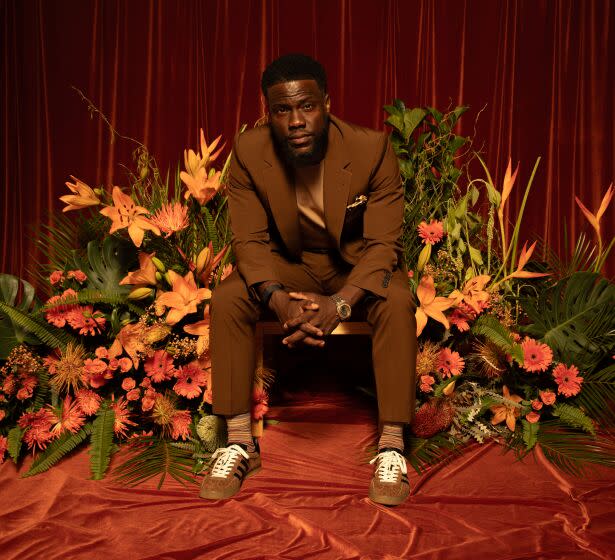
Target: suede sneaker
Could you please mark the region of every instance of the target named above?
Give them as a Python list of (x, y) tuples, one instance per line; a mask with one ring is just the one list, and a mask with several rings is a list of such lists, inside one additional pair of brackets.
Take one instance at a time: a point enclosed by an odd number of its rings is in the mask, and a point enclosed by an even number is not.
[(210, 467), (203, 480), (199, 494), (201, 498), (210, 499), (226, 499), (231, 497), (239, 491), (244, 479), (258, 472), (261, 466), (260, 454), (258, 448), (253, 452), (249, 452), (242, 446), (238, 444), (232, 444), (227, 447), (217, 449), (211, 459)]
[(398, 450), (391, 448), (384, 448), (370, 462), (370, 464), (376, 463), (375, 471), (370, 484), (369, 491), (369, 497), (373, 502), (385, 505), (397, 505), (401, 503), (408, 497), (410, 489), (407, 473), (407, 466), (406, 461), (402, 454)]

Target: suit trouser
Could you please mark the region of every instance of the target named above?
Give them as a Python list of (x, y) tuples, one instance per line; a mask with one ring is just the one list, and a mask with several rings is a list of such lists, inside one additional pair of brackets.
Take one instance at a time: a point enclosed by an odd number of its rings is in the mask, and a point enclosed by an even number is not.
[[(380, 422), (411, 422), (415, 398), (416, 336), (415, 307), (406, 274), (398, 268), (391, 277), (386, 300), (371, 294), (353, 308), (353, 316), (364, 314), (372, 329), (372, 359), (376, 383)], [(232, 415), (248, 412), (251, 408), (253, 378), (256, 364), (255, 325), (261, 315), (262, 306), (251, 297), (245, 282), (236, 269), (213, 290), (210, 308), (210, 349), (212, 369), (213, 408), (215, 414)], [(286, 291), (307, 291), (329, 295), (339, 290), (343, 286), (352, 267), (335, 255), (303, 251), (302, 262), (290, 262), (278, 253), (272, 253), (277, 277), (283, 284)]]

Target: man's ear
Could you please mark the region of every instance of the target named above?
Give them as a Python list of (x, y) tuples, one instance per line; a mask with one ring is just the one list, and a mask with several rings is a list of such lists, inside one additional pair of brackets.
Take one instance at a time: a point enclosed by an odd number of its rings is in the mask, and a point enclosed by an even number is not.
[(324, 99), (324, 104), (327, 115), (330, 111), (330, 99), (329, 94), (325, 94)]

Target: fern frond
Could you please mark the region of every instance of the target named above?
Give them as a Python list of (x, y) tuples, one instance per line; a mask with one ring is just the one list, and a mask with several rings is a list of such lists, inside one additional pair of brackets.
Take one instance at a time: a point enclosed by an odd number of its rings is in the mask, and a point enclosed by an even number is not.
[(22, 311), (0, 301), (0, 313), (5, 315), (16, 325), (34, 335), (43, 343), (52, 348), (60, 348), (64, 349), (68, 343), (74, 339), (69, 334), (59, 329), (47, 324), (41, 322)]
[(130, 486), (135, 486), (153, 478), (159, 476), (158, 489), (160, 489), (167, 475), (183, 484), (187, 482), (196, 484), (197, 482), (192, 473), (192, 466), (194, 462), (192, 455), (192, 451), (175, 446), (173, 442), (153, 436), (140, 438), (135, 442), (131, 442), (129, 452), (132, 456), (114, 470), (115, 480)]
[(114, 411), (108, 407), (108, 404), (103, 404), (100, 408), (94, 421), (93, 421), (91, 437), (90, 462), (92, 477), (95, 481), (103, 478), (109, 465), (113, 447), (114, 426), (115, 416)]
[(202, 211), (209, 240), (213, 243), (215, 253), (218, 253), (221, 249), (220, 240), (213, 217), (210, 211), (207, 207), (203, 207)]
[(144, 310), (127, 300), (125, 291), (115, 290), (100, 290), (89, 288), (79, 291), (76, 296), (66, 296), (51, 304), (47, 303), (41, 309), (44, 311), (60, 306), (66, 305), (89, 304), (106, 304), (114, 306), (125, 306), (132, 312), (138, 315), (142, 315)]
[(523, 420), (522, 423), (523, 442), (525, 443), (525, 448), (527, 452), (536, 446), (538, 433), (540, 429), (540, 423), (531, 423), (527, 420)]
[(46, 471), (54, 465), (67, 454), (71, 452), (84, 442), (91, 433), (92, 429), (92, 424), (88, 423), (81, 428), (78, 432), (74, 433), (67, 432), (54, 441), (41, 453), (37, 457), (33, 462), (28, 471), (21, 476), (27, 477), (36, 475)]
[(34, 410), (38, 410), (46, 404), (50, 389), (49, 380), (49, 375), (47, 371), (42, 369), (36, 372), (38, 383), (34, 397), (33, 402)]
[(20, 454), (22, 445), (22, 438), (24, 431), (21, 427), (15, 426), (8, 432), (7, 439), (7, 448), (9, 455), (14, 462), (17, 463), (19, 459)]
[(476, 335), (481, 335), (503, 350), (510, 351), (512, 350), (514, 342), (510, 333), (494, 316), (488, 315), (481, 315), (476, 321), (472, 327), (471, 332)]
[(578, 408), (565, 403), (559, 403), (554, 405), (552, 413), (555, 416), (559, 418), (561, 422), (573, 428), (577, 428), (593, 435), (595, 435), (595, 428), (591, 419), (587, 416)]
[(438, 434), (428, 439), (409, 437), (406, 448), (408, 452), (406, 456), (411, 465), (419, 475), (436, 465), (450, 460), (461, 452), (461, 443), (453, 439), (447, 434)]

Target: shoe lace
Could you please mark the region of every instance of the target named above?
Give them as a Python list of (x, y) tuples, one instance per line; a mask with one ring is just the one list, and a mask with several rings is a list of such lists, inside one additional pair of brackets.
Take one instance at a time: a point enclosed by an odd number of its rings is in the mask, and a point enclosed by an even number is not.
[(399, 470), (404, 474), (407, 474), (407, 466), (404, 456), (393, 450), (381, 452), (369, 462), (372, 464), (377, 461), (376, 474), (381, 481), (386, 482), (396, 482)]
[(236, 444), (230, 445), (232, 446), (217, 449), (213, 455), (212, 458), (213, 463), (210, 476), (213, 477), (224, 478), (229, 475), (235, 464), (237, 459), (240, 455), (249, 460), (249, 456), (243, 448)]

